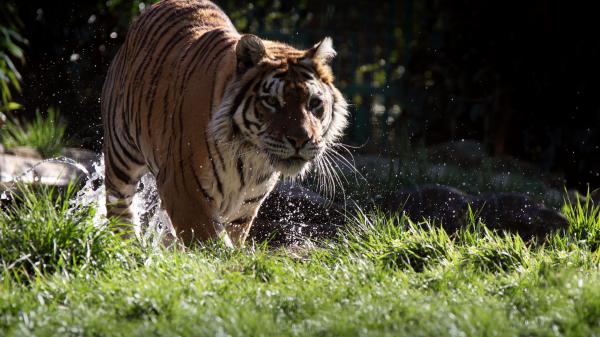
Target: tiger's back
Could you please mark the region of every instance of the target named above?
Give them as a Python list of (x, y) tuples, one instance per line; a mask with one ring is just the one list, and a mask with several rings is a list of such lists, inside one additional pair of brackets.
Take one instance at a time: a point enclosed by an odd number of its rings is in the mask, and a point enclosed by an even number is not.
[[(226, 229), (237, 243), (243, 242), (258, 208), (277, 181), (279, 173), (273, 169), (272, 160), (244, 137), (262, 133), (257, 107), (259, 87), (256, 83), (271, 70), (281, 66), (283, 60), (299, 60), (306, 53), (278, 43), (260, 40), (253, 36), (245, 38), (236, 31), (226, 14), (210, 1), (167, 0), (153, 5), (133, 23), (124, 43), (111, 64), (103, 90), (101, 101), (105, 135), (104, 150), (108, 216), (116, 216), (127, 222), (132, 220), (130, 206), (139, 178), (149, 171), (155, 176), (162, 203), (179, 235), (186, 241), (212, 239)], [(332, 87), (339, 99), (338, 106), (346, 108), (341, 95)], [(327, 70), (318, 75), (326, 79)], [(263, 51), (262, 58), (254, 60)], [(249, 109), (255, 114), (250, 117)]]
[[(118, 135), (119, 145), (126, 147), (131, 146), (131, 158), (148, 165), (154, 174), (158, 173), (159, 163), (166, 159), (161, 157), (168, 145), (164, 140), (173, 137), (184, 138), (182, 121), (191, 118), (199, 125), (207, 125), (212, 105), (219, 104), (219, 93), (223, 93), (222, 87), (227, 81), (222, 75), (231, 76), (231, 74), (217, 74), (216, 69), (236, 69), (232, 66), (235, 62), (230, 53), (225, 53), (223, 49), (232, 49), (239, 36), (225, 14), (209, 1), (163, 1), (152, 7), (134, 22), (124, 44), (111, 64), (103, 92), (102, 112), (108, 134), (116, 128), (125, 131)], [(183, 115), (193, 110), (193, 116)], [(209, 57), (209, 62), (202, 62)], [(186, 94), (193, 91), (193, 96)], [(144, 160), (138, 156), (143, 154)], [(170, 139), (173, 144), (176, 139)]]

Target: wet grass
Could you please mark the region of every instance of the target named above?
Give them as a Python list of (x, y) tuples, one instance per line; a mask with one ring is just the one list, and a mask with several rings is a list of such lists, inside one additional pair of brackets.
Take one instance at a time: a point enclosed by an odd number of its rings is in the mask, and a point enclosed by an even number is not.
[(94, 208), (68, 209), (68, 199), (49, 190), (25, 190), (21, 201), (6, 208), (0, 216), (0, 336), (358, 336), (586, 336), (600, 333), (600, 296), (597, 242), (600, 229), (600, 213), (597, 207), (583, 203), (565, 207), (564, 212), (571, 224), (570, 232), (556, 234), (544, 242), (524, 242), (516, 235), (490, 232), (473, 217), (469, 228), (450, 236), (433, 223), (416, 223), (400, 215), (391, 217), (380, 214), (360, 214), (350, 222), (348, 232), (337, 240), (319, 244), (318, 248), (272, 249), (265, 245), (249, 245), (246, 249), (228, 250), (218, 244), (181, 251), (156, 250), (120, 240), (107, 225), (95, 226), (92, 221)]

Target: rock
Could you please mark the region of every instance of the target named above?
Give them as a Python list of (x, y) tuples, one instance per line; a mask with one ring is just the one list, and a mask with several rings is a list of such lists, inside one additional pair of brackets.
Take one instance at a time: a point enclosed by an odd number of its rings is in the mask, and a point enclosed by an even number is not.
[(395, 193), (382, 205), (384, 209), (390, 212), (403, 211), (416, 222), (424, 218), (436, 221), (448, 232), (452, 233), (465, 226), (468, 214), (469, 204), (476, 216), (491, 229), (501, 231), (517, 233), (526, 240), (536, 237), (541, 238), (557, 230), (564, 230), (568, 228), (568, 223), (565, 217), (557, 211), (535, 202), (525, 195), (516, 193), (500, 193), (484, 195), (479, 197), (470, 196), (459, 190), (451, 187), (440, 185), (428, 185), (420, 187), (400, 190)]
[(542, 204), (534, 202), (528, 197), (522, 194), (514, 193), (498, 193), (483, 196), (474, 200), (472, 208), (476, 213), (490, 229), (501, 230), (518, 233), (526, 240), (536, 237), (543, 237), (554, 231), (568, 229), (568, 223), (565, 217), (555, 210), (546, 207)]
[(78, 180), (82, 177), (93, 170), (93, 164), (99, 157), (92, 152), (75, 149), (71, 151), (67, 151), (66, 154), (75, 158), (71, 161), (70, 159), (64, 160), (59, 158), (42, 160), (38, 158), (33, 158), (25, 156), (18, 156), (10, 154), (0, 154), (0, 184), (5, 185), (11, 185), (15, 179), (25, 183), (37, 183), (61, 187), (65, 186), (74, 180)]
[[(349, 178), (353, 179), (361, 174), (365, 177), (368, 177), (376, 179), (386, 178), (391, 171), (396, 169), (399, 165), (399, 161), (397, 158), (375, 155), (358, 154), (353, 156), (343, 156), (353, 167), (350, 166), (342, 160), (336, 160), (339, 166), (335, 168), (342, 174)], [(356, 171), (361, 172), (358, 175)]]
[(287, 182), (280, 182), (262, 205), (250, 231), (250, 238), (259, 241), (268, 241), (273, 246), (295, 244), (306, 239), (325, 239), (334, 237), (345, 224), (344, 210), (337, 205), (331, 203), (320, 195), (301, 186)]
[(442, 185), (426, 185), (424, 186), (401, 190), (393, 194), (382, 206), (386, 210), (393, 211), (403, 211), (413, 220), (418, 221), (425, 219), (432, 219), (439, 222), (449, 232), (453, 232), (464, 225), (469, 202), (472, 201), (471, 197), (459, 190), (454, 188)]
[(72, 159), (82, 165), (91, 173), (94, 169), (93, 164), (99, 160), (100, 154), (94, 152), (86, 149), (72, 148), (64, 148), (61, 155), (62, 156)]
[(38, 159), (42, 159), (42, 157), (36, 149), (30, 147), (22, 146), (17, 146), (11, 148), (7, 150), (7, 153), (11, 154), (18, 157), (29, 158)]
[(594, 205), (600, 205), (600, 189), (595, 189), (597, 190), (592, 191), (590, 195), (592, 202), (593, 200)]
[(38, 159), (28, 158), (5, 154), (0, 155), (0, 183), (12, 183), (15, 179), (25, 183), (39, 183), (47, 185), (62, 186), (67, 185), (72, 180), (78, 177), (80, 173), (77, 169), (69, 165), (59, 163), (45, 162)]

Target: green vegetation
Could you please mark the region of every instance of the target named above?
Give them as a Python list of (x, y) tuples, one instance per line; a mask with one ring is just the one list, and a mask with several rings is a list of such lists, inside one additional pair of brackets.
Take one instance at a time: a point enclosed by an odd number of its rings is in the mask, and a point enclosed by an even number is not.
[(175, 252), (123, 241), (110, 230), (110, 225), (94, 225), (94, 208), (69, 209), (70, 188), (64, 196), (49, 189), (34, 190), (22, 187), (19, 196), (0, 216), (0, 335), (5, 336), (100, 336), (216, 336), (357, 336), (443, 336), (511, 336), (592, 335), (600, 332), (600, 298), (597, 241), (600, 225), (599, 207), (583, 203), (565, 206), (564, 213), (571, 223), (572, 231), (554, 235), (545, 242), (525, 242), (515, 235), (490, 232), (471, 215), (469, 228), (450, 236), (433, 223), (416, 223), (402, 216), (388, 217), (382, 214), (361, 214), (351, 221), (350, 229), (337, 240), (303, 248), (272, 249), (265, 245), (250, 245), (242, 250), (228, 250), (217, 244)]
[(15, 14), (16, 10), (12, 3), (7, 3), (0, 6), (0, 19), (2, 19), (0, 25), (0, 117), (2, 116), (2, 112), (6, 112), (18, 109), (22, 106), (12, 100), (13, 92), (21, 92), (21, 75), (16, 66), (17, 64), (24, 63), (24, 55), (22, 46), (27, 44), (27, 40), (20, 35), (18, 29), (23, 25)]
[(35, 118), (30, 122), (23, 122), (16, 119), (11, 119), (7, 120), (3, 130), (0, 131), (0, 139), (3, 145), (8, 149), (18, 146), (27, 146), (36, 149), (42, 157), (47, 158), (59, 155), (65, 144), (64, 138), (67, 125), (64, 121), (60, 119), (58, 111), (54, 109), (49, 109), (45, 117), (38, 111)]

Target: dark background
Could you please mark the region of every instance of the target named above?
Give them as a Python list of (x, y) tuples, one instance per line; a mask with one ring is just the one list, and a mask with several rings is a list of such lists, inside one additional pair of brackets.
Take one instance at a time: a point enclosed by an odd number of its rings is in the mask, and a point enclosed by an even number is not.
[[(600, 39), (597, 16), (590, 6), (574, 2), (450, 0), (348, 1), (238, 1), (217, 1), (241, 31), (288, 42), (299, 47), (307, 47), (325, 36), (332, 36), (339, 54), (334, 64), (338, 85), (351, 103), (352, 121), (346, 142), (361, 145), (357, 151), (402, 157), (413, 150), (451, 141), (476, 140), (494, 157), (510, 156), (533, 164), (543, 172), (563, 176), (567, 186), (582, 189), (600, 186)], [(74, 142), (98, 150), (101, 143), (101, 124), (98, 101), (106, 70), (115, 52), (124, 39), (130, 20), (149, 4), (138, 1), (66, 1), (21, 0), (4, 2), (4, 12), (19, 19), (11, 23), (29, 42), (24, 46), (25, 62), (20, 67), (23, 78), (23, 91), (13, 99), (25, 107), (12, 115), (30, 116), (38, 109), (57, 107), (69, 122), (69, 135)]]

